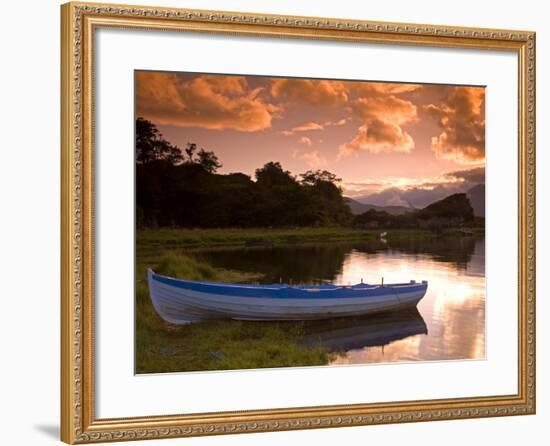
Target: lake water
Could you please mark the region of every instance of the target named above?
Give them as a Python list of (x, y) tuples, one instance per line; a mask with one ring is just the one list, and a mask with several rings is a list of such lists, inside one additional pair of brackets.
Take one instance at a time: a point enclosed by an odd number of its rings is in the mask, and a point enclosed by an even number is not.
[(359, 318), (348, 318), (307, 323), (303, 341), (307, 344), (320, 344), (337, 353), (332, 364), (357, 364), (402, 361), (464, 359), (479, 359), (485, 357), (485, 243), (483, 238), (465, 237), (440, 237), (436, 238), (414, 238), (389, 241), (330, 243), (307, 245), (244, 248), (229, 248), (201, 251), (198, 255), (217, 267), (264, 274), (261, 283), (319, 283), (352, 284), (361, 282), (377, 284), (383, 279), (385, 283), (427, 280), (429, 284), (427, 294), (420, 302), (416, 310)]

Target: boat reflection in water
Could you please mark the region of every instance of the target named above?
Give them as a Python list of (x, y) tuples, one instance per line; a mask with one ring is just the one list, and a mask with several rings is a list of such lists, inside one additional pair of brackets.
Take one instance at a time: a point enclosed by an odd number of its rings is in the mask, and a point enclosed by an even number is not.
[[(314, 327), (308, 327), (306, 335), (303, 339), (303, 344), (311, 346), (322, 346), (333, 352), (347, 352), (368, 347), (378, 347), (387, 345), (395, 341), (418, 335), (428, 335), (427, 325), (419, 312), (415, 307), (400, 311), (387, 313), (368, 317), (347, 319), (345, 328), (327, 328), (325, 324), (324, 330), (316, 331)], [(338, 325), (342, 321), (335, 321), (334, 324)]]

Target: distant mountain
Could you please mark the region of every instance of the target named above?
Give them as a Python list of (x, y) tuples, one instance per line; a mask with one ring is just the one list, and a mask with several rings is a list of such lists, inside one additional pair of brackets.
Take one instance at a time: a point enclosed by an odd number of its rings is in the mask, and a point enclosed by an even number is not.
[(477, 217), (485, 217), (485, 184), (479, 184), (469, 189), (466, 193), (469, 199), (472, 207), (474, 211), (474, 215)]
[(361, 203), (365, 203), (377, 206), (398, 206), (419, 209), (423, 208), (454, 193), (465, 192), (465, 189), (457, 187), (450, 187), (440, 185), (430, 189), (414, 188), (402, 189), (395, 187), (385, 189), (379, 192), (368, 195), (357, 196), (353, 199)]
[(415, 212), (414, 216), (423, 219), (441, 218), (456, 219), (462, 219), (469, 221), (473, 219), (474, 213), (470, 201), (465, 193), (457, 193), (435, 202), (420, 210)]
[(358, 201), (351, 198), (345, 197), (345, 200), (354, 215), (358, 215), (373, 209), (377, 211), (384, 211), (392, 215), (401, 215), (408, 212), (412, 212), (414, 209), (408, 207), (402, 206), (379, 206), (371, 204), (362, 203)]
[(390, 188), (374, 194), (363, 196), (357, 196), (353, 198), (353, 202), (349, 202), (353, 214), (357, 215), (370, 209), (383, 210), (394, 215), (397, 215), (423, 208), (456, 193), (465, 193), (470, 201), (471, 205), (474, 210), (474, 215), (478, 217), (485, 217), (485, 184), (478, 184), (474, 186), (465, 184), (461, 186), (449, 187), (439, 186), (431, 190), (427, 190), (415, 188), (407, 190), (401, 190), (397, 188)]
[(457, 193), (448, 196), (421, 209), (412, 210), (410, 207), (408, 212), (398, 215), (391, 215), (387, 212), (382, 210), (371, 209), (361, 214), (354, 216), (354, 225), (357, 227), (370, 228), (417, 228), (428, 229), (436, 231), (441, 231), (447, 228), (458, 228), (464, 225), (468, 225), (475, 224), (474, 212), (466, 193)]

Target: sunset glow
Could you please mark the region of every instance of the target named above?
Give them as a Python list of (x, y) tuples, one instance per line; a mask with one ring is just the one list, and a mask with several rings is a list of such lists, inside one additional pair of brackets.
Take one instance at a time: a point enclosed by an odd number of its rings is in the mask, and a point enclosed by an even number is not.
[(485, 149), (485, 88), (478, 86), (465, 86), (263, 77), (139, 71), (136, 75), (136, 115), (154, 123), (166, 138), (181, 149), (189, 142), (216, 153), (222, 164), (219, 173), (241, 172), (254, 178), (254, 170), (271, 161), (277, 161), (294, 175), (313, 169), (326, 169), (342, 179), (341, 186), (346, 196), (385, 205), (396, 204), (418, 206), (453, 193), (466, 191), (475, 185), (484, 183)]

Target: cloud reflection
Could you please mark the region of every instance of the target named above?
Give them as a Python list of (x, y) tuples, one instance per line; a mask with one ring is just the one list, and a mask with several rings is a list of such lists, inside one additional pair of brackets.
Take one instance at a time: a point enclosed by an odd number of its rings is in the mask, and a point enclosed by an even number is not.
[(354, 250), (347, 254), (342, 266), (342, 270), (335, 279), (335, 283), (357, 283), (362, 279), (368, 283), (380, 283), (383, 277), (385, 283), (396, 282), (407, 280), (428, 280), (429, 285), (427, 294), (419, 304), (418, 308), (428, 327), (428, 333), (415, 335), (380, 346), (353, 349), (341, 354), (333, 360), (332, 364), (355, 364), (406, 361), (460, 359), (480, 359), (485, 357), (485, 286), (483, 240), (476, 241), (476, 249), (466, 266), (450, 262), (441, 262), (430, 255), (420, 254), (412, 255), (390, 250), (374, 253), (367, 253)]

